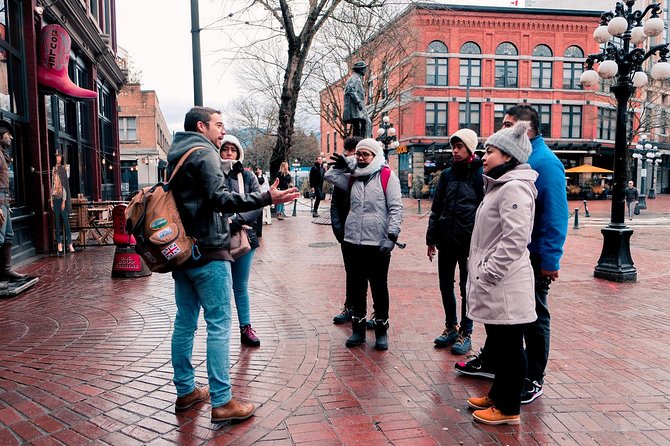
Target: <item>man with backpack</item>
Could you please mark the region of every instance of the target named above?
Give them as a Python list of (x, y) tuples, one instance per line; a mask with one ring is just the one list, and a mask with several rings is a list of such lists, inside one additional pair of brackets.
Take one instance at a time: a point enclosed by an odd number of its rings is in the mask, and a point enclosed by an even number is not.
[(372, 138), (362, 139), (357, 145), (355, 153), (355, 165), (350, 165), (344, 157), (336, 153), (330, 157), (334, 162), (332, 168), (325, 174), (325, 179), (336, 187), (349, 192), (349, 210), (344, 227), (343, 250), (351, 261), (347, 275), (347, 280), (351, 288), (351, 300), (353, 304), (352, 335), (346, 342), (346, 347), (353, 347), (365, 343), (366, 334), (367, 290), (369, 284), (371, 289), (374, 309), (375, 349), (388, 350), (389, 306), (388, 273), (392, 251), (397, 241), (403, 216), (400, 185), (398, 178), (387, 165), (381, 144)]
[[(173, 380), (177, 391), (176, 410), (184, 410), (211, 397), (211, 415), (212, 423), (246, 419), (253, 415), (256, 406), (232, 398), (230, 377), (229, 342), (231, 327), (231, 274), (229, 246), (230, 236), (227, 214), (247, 211), (296, 199), (299, 194), (295, 188), (279, 192), (276, 181), (268, 192), (246, 193), (244, 197), (226, 190), (219, 152), (225, 131), (221, 113), (208, 107), (194, 107), (185, 115), (184, 132), (177, 132), (168, 153), (168, 176), (172, 173), (181, 158), (192, 148), (200, 147), (188, 156), (170, 183), (186, 233), (197, 241), (197, 250), (190, 259), (172, 272), (175, 283), (175, 297), (177, 308), (172, 339), (172, 364), (174, 372)], [(195, 386), (195, 369), (191, 361), (195, 334), (201, 306), (207, 326), (207, 370), (209, 386)]]
[[(445, 315), (445, 331), (433, 341), (437, 347), (451, 347), (452, 353), (462, 355), (467, 353), (471, 348), (471, 338), (473, 323), (466, 315), (466, 287), (468, 274), (467, 263), (476, 211), (483, 198), (482, 162), (474, 153), (478, 144), (477, 134), (471, 129), (460, 129), (449, 138), (452, 151), (452, 165), (443, 171), (440, 177), (431, 209), (426, 237), (428, 259), (432, 262), (434, 255), (438, 250), (438, 272), (440, 288)], [(461, 323), (458, 327), (456, 297), (454, 291), (455, 268), (458, 263), (459, 270), (459, 288), (461, 296)]]

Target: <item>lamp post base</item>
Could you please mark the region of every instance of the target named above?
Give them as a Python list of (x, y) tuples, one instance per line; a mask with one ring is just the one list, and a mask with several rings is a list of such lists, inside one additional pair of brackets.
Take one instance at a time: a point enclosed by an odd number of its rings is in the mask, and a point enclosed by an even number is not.
[(639, 199), (638, 203), (638, 207), (641, 209), (647, 209), (647, 205), (646, 200), (647, 196), (645, 195), (640, 194), (638, 198)]
[(655, 188), (650, 188), (648, 192), (647, 198), (650, 199), (655, 199), (656, 197)]
[(604, 242), (600, 258), (594, 270), (594, 277), (616, 282), (635, 282), (637, 279), (637, 273), (633, 263), (630, 251), (630, 239), (633, 233), (632, 229), (627, 227), (623, 228), (617, 228), (607, 227), (600, 230), (604, 237)]

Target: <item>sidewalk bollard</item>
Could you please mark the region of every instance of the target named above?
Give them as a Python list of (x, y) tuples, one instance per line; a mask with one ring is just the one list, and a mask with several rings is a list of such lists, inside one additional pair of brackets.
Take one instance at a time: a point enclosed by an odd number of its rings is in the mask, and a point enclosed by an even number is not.
[(294, 217), (298, 216), (297, 215), (297, 199), (294, 199), (292, 215)]
[(590, 217), (590, 214), (588, 208), (587, 201), (585, 200), (584, 199), (583, 203), (585, 210), (585, 217), (588, 218)]
[(579, 216), (578, 218), (579, 212), (579, 208), (575, 208), (574, 216), (575, 214), (574, 220), (574, 224), (573, 229), (579, 229)]
[(417, 213), (420, 214), (421, 214), (421, 199), (419, 199), (421, 198), (417, 199)]

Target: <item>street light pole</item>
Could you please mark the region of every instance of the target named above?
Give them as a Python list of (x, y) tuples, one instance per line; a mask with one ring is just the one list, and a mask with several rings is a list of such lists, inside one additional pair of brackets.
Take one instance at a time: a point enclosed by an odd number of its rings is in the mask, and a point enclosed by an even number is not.
[(194, 93), (194, 106), (203, 106), (203, 94), (202, 81), (201, 58), (200, 31), (199, 18), (199, 9), (198, 0), (191, 0), (191, 22), (192, 44), (193, 75)]
[[(642, 11), (633, 9), (636, 0), (626, 0), (625, 4), (617, 1), (614, 11), (606, 11), (601, 16), (600, 26), (594, 32), (594, 39), (599, 43), (604, 45), (601, 53), (588, 56), (585, 63), (586, 69), (580, 79), (584, 87), (596, 87), (600, 76), (607, 79), (616, 78), (616, 83), (611, 89), (617, 101), (617, 112), (614, 155), (613, 191), (610, 224), (601, 230), (604, 238), (602, 252), (594, 271), (594, 277), (617, 282), (637, 281), (637, 272), (630, 253), (630, 239), (634, 231), (626, 226), (624, 218), (625, 208), (626, 161), (628, 149), (626, 126), (628, 102), (636, 87), (643, 87), (648, 81), (647, 75), (642, 69), (642, 63), (655, 54), (660, 54), (660, 61), (653, 66), (651, 74), (654, 79), (665, 79), (670, 77), (670, 64), (666, 59), (669, 52), (668, 44), (655, 45), (645, 52), (644, 48), (630, 46), (641, 44), (646, 38), (660, 35), (664, 30), (664, 23), (658, 16), (661, 11), (660, 4), (651, 4)], [(618, 46), (609, 41), (615, 36), (621, 37), (622, 45)], [(650, 11), (652, 16), (642, 25), (642, 20)], [(593, 69), (595, 62), (600, 62), (597, 72)]]
[(388, 153), (391, 148), (395, 148), (399, 147), (399, 143), (397, 140), (397, 132), (392, 123), (390, 123), (390, 119), (388, 115), (385, 115), (382, 120), (380, 126), (377, 131), (377, 141), (381, 142), (384, 146), (384, 154), (388, 163)]
[(638, 205), (640, 209), (647, 209), (646, 198), (655, 198), (655, 193), (652, 189), (654, 185), (650, 182), (647, 189), (646, 180), (649, 172), (645, 164), (649, 164), (653, 171), (653, 160), (657, 155), (659, 151), (658, 147), (649, 142), (647, 134), (641, 134), (638, 144), (636, 144), (634, 149), (631, 149), (632, 157), (636, 159), (641, 166), (640, 199)]

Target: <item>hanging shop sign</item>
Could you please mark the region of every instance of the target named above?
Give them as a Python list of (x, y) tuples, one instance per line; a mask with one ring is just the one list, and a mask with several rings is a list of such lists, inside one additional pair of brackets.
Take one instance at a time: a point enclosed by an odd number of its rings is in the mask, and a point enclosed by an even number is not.
[(70, 57), (71, 43), (71, 39), (67, 31), (61, 26), (57, 24), (53, 24), (43, 27), (40, 33), (37, 76), (38, 83), (45, 89), (58, 92), (73, 98), (80, 99), (93, 99), (97, 98), (97, 92), (80, 87), (73, 83), (68, 74), (68, 66)]

